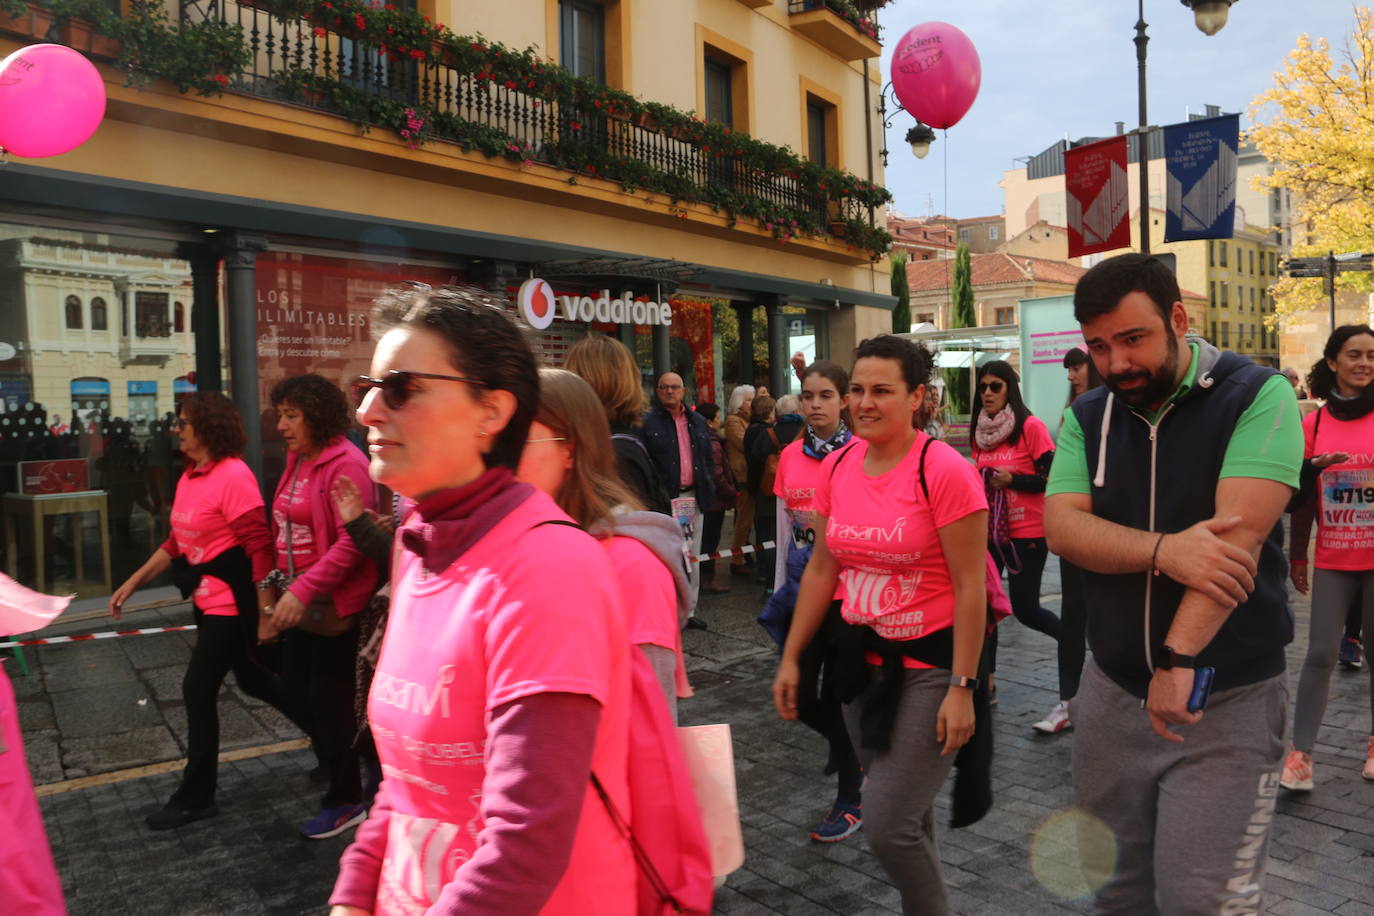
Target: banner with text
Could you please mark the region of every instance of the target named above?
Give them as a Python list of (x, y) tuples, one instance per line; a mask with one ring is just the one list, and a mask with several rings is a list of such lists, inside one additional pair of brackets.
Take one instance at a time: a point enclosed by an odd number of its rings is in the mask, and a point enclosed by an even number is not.
[(1163, 127), (1166, 164), (1167, 207), (1164, 241), (1176, 241), (1233, 237), (1234, 232), (1239, 134), (1239, 114), (1235, 114)]
[(1066, 202), (1068, 230), (1068, 254), (1070, 258), (1099, 252), (1130, 247), (1129, 196), (1129, 183), (1127, 175), (1127, 137), (1123, 135), (1065, 151)]

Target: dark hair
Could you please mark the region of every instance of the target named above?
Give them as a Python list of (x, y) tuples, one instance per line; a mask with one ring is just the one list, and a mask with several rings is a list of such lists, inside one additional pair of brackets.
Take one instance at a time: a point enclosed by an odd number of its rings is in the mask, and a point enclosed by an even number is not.
[(382, 332), (403, 326), (423, 329), (438, 335), (448, 346), (450, 363), (459, 374), (476, 380), (488, 391), (507, 391), (515, 397), (516, 407), (506, 427), (496, 434), (490, 451), (482, 457), (487, 467), (517, 468), (530, 425), (538, 412), (540, 383), (537, 366), (530, 345), (517, 325), (504, 312), (504, 301), (477, 287), (436, 287), (415, 283), (389, 290), (376, 300), (372, 322)]
[(705, 402), (696, 406), (695, 411), (705, 419), (708, 423), (714, 421), (719, 414), (719, 406), (714, 403), (709, 402)]
[(179, 414), (193, 427), (196, 437), (206, 449), (209, 459), (215, 461), (228, 457), (238, 457), (242, 455), (247, 443), (247, 437), (243, 419), (238, 409), (228, 397), (217, 391), (197, 391), (187, 397), (178, 407)]
[[(1005, 360), (992, 360), (979, 367), (977, 376), (991, 375), (1003, 381), (1007, 387), (1007, 402), (1015, 418), (1014, 426), (1007, 440), (1008, 445), (1013, 445), (1018, 442), (1026, 420), (1032, 414), (1024, 403), (1019, 387), (1019, 377), (1013, 367)], [(971, 448), (976, 448), (977, 413), (983, 408), (975, 404), (973, 417), (970, 423), (969, 439)]]
[(751, 413), (751, 419), (757, 421), (767, 421), (769, 414), (776, 408), (776, 401), (772, 398), (767, 396), (761, 397), (756, 396), (752, 402)]
[(352, 426), (353, 414), (343, 393), (338, 387), (316, 372), (284, 379), (277, 383), (271, 391), (270, 400), (274, 408), (280, 409), (283, 404), (301, 411), (304, 416), (313, 445), (323, 447), (344, 434)]
[[(1067, 369), (1086, 364), (1088, 368), (1088, 384), (1084, 392), (1091, 390), (1105, 383), (1096, 367), (1095, 363), (1085, 351), (1078, 347), (1074, 347), (1067, 351), (1063, 358), (1063, 367)], [(1069, 388), (1068, 403), (1072, 403), (1074, 397), (1072, 383)]]
[(1168, 328), (1174, 303), (1181, 301), (1181, 292), (1175, 275), (1163, 262), (1152, 256), (1136, 253), (1128, 253), (1106, 259), (1093, 267), (1078, 280), (1074, 293), (1074, 317), (1080, 324), (1116, 310), (1123, 297), (1134, 291), (1144, 292), (1152, 301)]
[(1327, 360), (1335, 360), (1348, 340), (1355, 336), (1363, 334), (1374, 336), (1374, 330), (1367, 324), (1362, 325), (1344, 325), (1337, 328), (1330, 335), (1323, 349), (1323, 357), (1314, 363), (1307, 377), (1307, 384), (1310, 395), (1315, 398), (1326, 399), (1336, 390), (1336, 375), (1327, 364)]
[(854, 354), (855, 363), (862, 358), (875, 358), (892, 360), (898, 363), (909, 392), (914, 392), (919, 387), (929, 383), (933, 369), (934, 359), (924, 344), (888, 334), (862, 340)]
[(812, 375), (818, 375), (833, 383), (837, 391), (842, 397), (848, 393), (849, 381), (848, 373), (838, 364), (829, 360), (818, 360), (806, 368), (803, 373), (802, 383)]

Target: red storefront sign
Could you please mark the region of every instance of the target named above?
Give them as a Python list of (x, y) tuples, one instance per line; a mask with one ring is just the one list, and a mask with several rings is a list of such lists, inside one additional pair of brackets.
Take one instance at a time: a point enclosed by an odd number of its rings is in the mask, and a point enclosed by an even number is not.
[(24, 461), (18, 463), (20, 491), (23, 495), (38, 496), (79, 492), (89, 490), (89, 466), (86, 458)]

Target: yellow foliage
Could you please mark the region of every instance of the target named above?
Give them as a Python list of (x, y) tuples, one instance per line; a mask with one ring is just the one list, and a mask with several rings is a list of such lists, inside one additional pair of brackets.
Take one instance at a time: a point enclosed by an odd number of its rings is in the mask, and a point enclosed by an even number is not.
[[(1256, 187), (1287, 188), (1292, 191), (1295, 244), (1292, 255), (1302, 257), (1352, 251), (1374, 251), (1374, 15), (1369, 8), (1355, 8), (1355, 26), (1334, 58), (1328, 40), (1301, 35), (1295, 49), (1286, 57), (1284, 69), (1275, 73), (1275, 86), (1255, 98), (1249, 111), (1253, 126), (1246, 135), (1274, 166), (1273, 174), (1256, 180)], [(1322, 280), (1284, 278), (1270, 288), (1280, 317), (1323, 301)], [(1351, 273), (1338, 276), (1338, 289), (1374, 291), (1374, 277), (1369, 273)]]

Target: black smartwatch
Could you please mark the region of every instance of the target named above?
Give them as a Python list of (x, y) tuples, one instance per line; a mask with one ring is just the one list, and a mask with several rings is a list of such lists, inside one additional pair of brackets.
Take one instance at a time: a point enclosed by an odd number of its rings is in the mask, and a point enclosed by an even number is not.
[(980, 681), (976, 678), (958, 675), (951, 675), (950, 686), (964, 688), (975, 691), (979, 688)]
[(1182, 654), (1177, 652), (1166, 644), (1156, 656), (1156, 665), (1158, 669), (1168, 670), (1176, 668), (1196, 669), (1198, 666), (1196, 657)]

